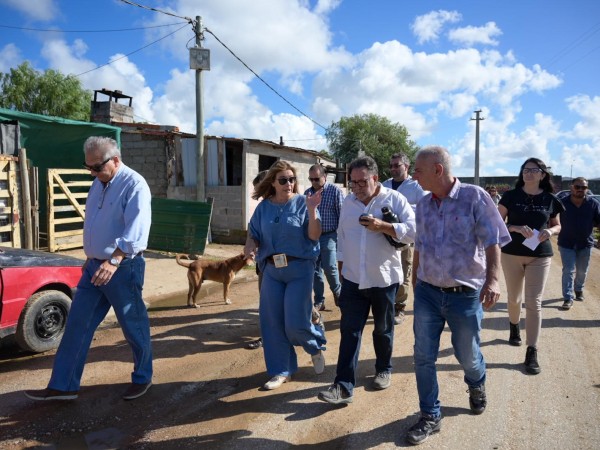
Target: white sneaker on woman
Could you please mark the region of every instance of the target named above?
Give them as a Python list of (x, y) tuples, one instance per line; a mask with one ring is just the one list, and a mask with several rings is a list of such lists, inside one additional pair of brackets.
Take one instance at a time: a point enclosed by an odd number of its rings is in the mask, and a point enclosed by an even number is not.
[(289, 377), (287, 377), (282, 375), (278, 375), (273, 377), (268, 381), (268, 382), (264, 384), (264, 389), (269, 390), (273, 390), (279, 388), (283, 383), (287, 382)]

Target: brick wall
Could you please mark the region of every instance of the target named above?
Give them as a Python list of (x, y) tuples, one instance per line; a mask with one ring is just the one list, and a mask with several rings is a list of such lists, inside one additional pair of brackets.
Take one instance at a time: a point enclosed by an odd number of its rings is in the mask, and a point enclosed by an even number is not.
[(121, 152), (124, 163), (142, 175), (146, 180), (150, 188), (153, 197), (163, 198), (167, 198), (167, 187), (168, 189), (166, 146), (165, 136), (143, 134), (139, 132), (129, 132), (123, 129), (121, 136)]

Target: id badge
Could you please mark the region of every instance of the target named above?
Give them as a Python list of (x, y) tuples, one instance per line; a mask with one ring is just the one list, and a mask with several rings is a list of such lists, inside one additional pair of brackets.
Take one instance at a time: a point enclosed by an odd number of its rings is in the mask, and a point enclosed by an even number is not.
[(276, 268), (280, 268), (287, 267), (287, 259), (285, 254), (274, 254), (273, 257), (274, 264)]

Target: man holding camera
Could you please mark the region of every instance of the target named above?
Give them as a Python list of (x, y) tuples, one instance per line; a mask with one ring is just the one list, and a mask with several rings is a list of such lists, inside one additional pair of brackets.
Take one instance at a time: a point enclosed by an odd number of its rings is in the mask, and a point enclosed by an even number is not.
[[(351, 194), (347, 195), (342, 206), (338, 230), (338, 265), (342, 280), (342, 286), (339, 302), (341, 313), (340, 331), (341, 337), (335, 382), (328, 389), (319, 393), (318, 398), (332, 404), (344, 404), (352, 402), (359, 351), (363, 330), (371, 309), (374, 321), (373, 342), (376, 355), (376, 374), (372, 384), (374, 389), (385, 389), (390, 386), (391, 379), (394, 320), (394, 302), (399, 283), (403, 281), (400, 250), (388, 242), (386, 235), (401, 243), (410, 244), (415, 236), (415, 224), (414, 213), (406, 198), (396, 191), (383, 187), (378, 181), (378, 170), (376, 162), (370, 157), (364, 155), (351, 162), (348, 169)], [(399, 223), (390, 223), (383, 220), (382, 208), (387, 208), (399, 218)]]

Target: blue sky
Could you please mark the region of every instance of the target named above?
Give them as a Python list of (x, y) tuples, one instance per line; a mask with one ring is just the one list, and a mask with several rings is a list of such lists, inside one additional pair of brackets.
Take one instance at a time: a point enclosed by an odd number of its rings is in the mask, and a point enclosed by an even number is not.
[[(412, 139), (419, 145), (440, 144), (451, 150), (455, 175), (472, 176), (474, 156), (474, 110), (482, 109), (480, 148), (480, 175), (514, 175), (525, 158), (538, 156), (562, 176), (600, 177), (600, 96), (597, 79), (600, 72), (600, 1), (594, 0), (446, 0), (134, 0), (141, 4), (188, 17), (202, 16), (203, 24), (291, 103), (324, 127), (346, 115), (376, 113), (407, 126)], [(192, 28), (180, 19), (113, 0), (94, 1), (58, 0), (0, 0), (0, 71), (5, 72), (28, 59), (37, 70), (54, 69), (79, 76), (84, 86), (90, 90), (106, 88), (132, 95), (137, 120), (179, 126), (182, 131), (195, 132), (194, 74), (188, 67), (188, 46), (194, 44)], [(267, 88), (223, 48), (208, 32), (203, 45), (211, 50), (211, 70), (204, 74), (205, 132), (209, 134), (277, 141), (281, 135), (287, 144), (312, 149), (325, 149), (324, 129), (300, 114)], [(174, 33), (147, 48), (123, 57), (170, 33)], [(124, 32), (84, 32), (139, 28)]]

